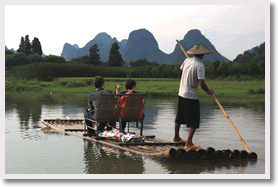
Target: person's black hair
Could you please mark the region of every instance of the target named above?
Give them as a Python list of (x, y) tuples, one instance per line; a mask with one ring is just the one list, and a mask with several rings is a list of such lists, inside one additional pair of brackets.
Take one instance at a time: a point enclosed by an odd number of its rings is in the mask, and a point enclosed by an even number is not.
[(97, 88), (101, 88), (103, 84), (104, 82), (105, 84), (105, 82), (104, 78), (100, 76), (96, 76), (93, 81), (94, 86)]
[(136, 81), (132, 79), (128, 79), (125, 84), (126, 89), (128, 90), (133, 88), (133, 86), (136, 86)]

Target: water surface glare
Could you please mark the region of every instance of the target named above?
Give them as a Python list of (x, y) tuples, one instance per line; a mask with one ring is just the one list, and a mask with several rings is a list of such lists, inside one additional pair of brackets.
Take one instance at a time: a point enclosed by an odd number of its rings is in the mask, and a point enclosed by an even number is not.
[[(265, 174), (265, 113), (264, 108), (254, 108), (223, 106), (225, 110), (248, 146), (250, 150), (256, 152), (258, 156), (258, 160), (254, 161), (246, 160), (187, 160), (181, 161), (156, 159), (139, 155), (109, 147), (83, 139), (79, 137), (66, 135), (55, 131), (47, 127), (39, 121), (42, 119), (49, 118), (64, 118), (69, 115), (72, 118), (83, 119), (84, 111), (86, 107), (86, 99), (82, 102), (61, 102), (46, 100), (32, 100), (22, 98), (18, 99), (11, 97), (7, 97), (5, 105), (5, 173), (8, 174), (122, 174)], [(196, 131), (193, 142), (203, 148), (210, 147), (217, 149), (231, 149), (246, 150), (219, 107), (209, 105), (201, 104), (201, 121), (200, 128)], [(147, 105), (145, 110), (144, 131), (144, 135), (155, 135), (157, 138), (172, 141), (174, 134), (174, 124), (177, 108), (177, 102), (172, 101), (166, 100), (147, 100)], [(183, 139), (187, 139), (188, 131), (185, 125), (181, 126), (180, 134)], [(139, 133), (139, 129), (134, 129), (130, 126), (130, 131)]]

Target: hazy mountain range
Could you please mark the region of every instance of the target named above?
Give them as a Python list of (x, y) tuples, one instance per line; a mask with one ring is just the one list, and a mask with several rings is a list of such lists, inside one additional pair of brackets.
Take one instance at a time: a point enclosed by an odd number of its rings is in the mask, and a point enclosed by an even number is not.
[(119, 51), (123, 56), (124, 49), (126, 45), (127, 41), (126, 40), (122, 40), (120, 43), (116, 38), (113, 38), (109, 35), (107, 33), (101, 32), (103, 33), (99, 33), (95, 38), (90, 41), (82, 48), (76, 48), (72, 45), (68, 43), (65, 43), (63, 47), (63, 49), (61, 55), (63, 57), (67, 60), (71, 60), (70, 59), (79, 57), (90, 54), (89, 53), (89, 49), (95, 44), (99, 45), (98, 46), (100, 56), (102, 61), (107, 61), (109, 57), (109, 52), (112, 44), (116, 41), (119, 46)]
[[(99, 52), (102, 61), (106, 62), (109, 58), (109, 52), (113, 43), (117, 42), (120, 48), (119, 51), (123, 57), (127, 62), (134, 61), (145, 58), (149, 61), (155, 61), (160, 64), (173, 64), (182, 63), (186, 57), (177, 43), (171, 54), (167, 54), (160, 50), (158, 46), (158, 43), (152, 33), (145, 29), (138, 29), (140, 30), (135, 30), (130, 33), (128, 39), (125, 39), (119, 42), (116, 38), (111, 38), (111, 36), (104, 32), (98, 34), (94, 39), (90, 41), (82, 48), (76, 48), (72, 45), (65, 43), (61, 55), (67, 60), (74, 58), (80, 57), (89, 54), (89, 49), (92, 45), (97, 44), (100, 51)], [(200, 42), (210, 49), (214, 51), (214, 53), (209, 55), (205, 55), (204, 60), (209, 60), (207, 61), (213, 62), (217, 60), (222, 61), (231, 61), (220, 54), (207, 38), (201, 34), (199, 30), (195, 29), (189, 31), (180, 42), (183, 46), (186, 51), (193, 47), (195, 45)]]
[[(155, 61), (160, 64), (180, 64), (187, 58), (177, 43), (174, 48), (172, 53), (167, 54), (160, 50), (157, 41), (152, 33), (145, 29), (139, 29), (131, 32), (129, 35), (128, 39), (124, 39), (119, 42), (115, 37), (113, 38), (105, 32), (102, 32), (98, 34), (90, 41), (83, 47), (81, 48), (76, 44), (70, 45), (72, 44), (66, 43), (64, 44), (61, 55), (63, 57), (68, 61), (73, 58), (77, 58), (89, 54), (89, 50), (94, 44), (98, 44), (99, 53), (102, 61), (105, 62), (109, 59), (109, 52), (113, 43), (116, 41), (119, 47), (119, 51), (124, 59), (124, 60), (128, 62), (146, 58), (149, 61)], [(231, 61), (219, 53), (215, 47), (198, 29), (188, 30), (183, 39), (179, 41), (182, 45), (185, 50), (186, 51), (190, 49), (195, 45), (200, 42), (208, 48), (215, 52), (211, 54), (205, 55), (203, 60), (211, 62), (217, 61)], [(254, 48), (248, 51), (252, 52)], [(9, 49), (15, 52), (17, 52), (13, 49)], [(7, 49), (6, 45), (4, 49)]]

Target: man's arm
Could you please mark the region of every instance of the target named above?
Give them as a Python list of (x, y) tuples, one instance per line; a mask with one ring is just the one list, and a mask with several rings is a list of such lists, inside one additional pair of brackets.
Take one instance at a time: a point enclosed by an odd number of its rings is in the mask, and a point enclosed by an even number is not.
[(205, 80), (203, 79), (199, 79), (199, 83), (202, 89), (209, 94), (212, 94), (210, 95), (214, 94), (214, 91), (208, 87), (208, 86)]
[(88, 103), (89, 108), (92, 109), (93, 107), (91, 106), (93, 105)]
[(121, 92), (121, 87), (119, 83), (116, 88), (116, 94), (120, 94)]

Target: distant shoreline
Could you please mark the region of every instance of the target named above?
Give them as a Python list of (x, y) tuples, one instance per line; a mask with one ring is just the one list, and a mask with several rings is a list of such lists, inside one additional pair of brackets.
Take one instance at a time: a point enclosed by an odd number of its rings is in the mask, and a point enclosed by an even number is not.
[[(76, 95), (77, 97), (86, 98), (89, 93), (95, 91), (95, 88), (92, 84), (93, 78), (89, 77), (83, 78), (58, 78), (50, 82), (46, 82), (34, 80), (21, 80), (5, 82), (5, 92), (17, 95), (17, 93), (37, 94), (58, 95)], [(231, 103), (259, 103), (263, 104), (265, 100), (265, 96), (264, 92), (265, 88), (265, 81), (221, 81), (207, 80), (208, 85), (215, 91), (215, 95), (220, 102)], [(137, 82), (137, 92), (145, 93), (148, 91), (150, 98), (159, 99), (177, 99), (178, 94), (180, 79), (164, 78), (134, 78)], [(129, 78), (105, 78), (106, 82), (106, 88), (105, 89), (115, 93), (115, 85), (120, 84), (123, 92), (125, 90), (125, 81)], [(198, 90), (200, 97), (200, 102), (213, 103), (215, 102), (212, 96), (204, 92), (199, 86)]]

